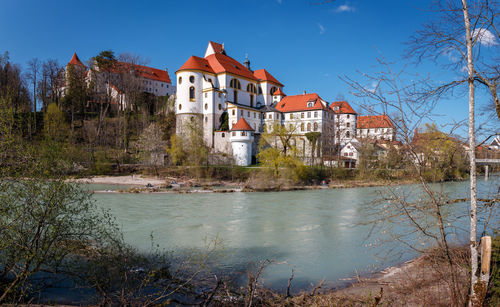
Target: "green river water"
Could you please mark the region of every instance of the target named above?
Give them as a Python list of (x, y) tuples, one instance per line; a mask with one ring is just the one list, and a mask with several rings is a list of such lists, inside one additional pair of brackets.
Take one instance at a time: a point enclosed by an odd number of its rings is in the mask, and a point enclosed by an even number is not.
[[(374, 239), (385, 234), (375, 234), (366, 241), (370, 227), (358, 225), (366, 220), (365, 209), (369, 206), (376, 206), (372, 202), (384, 188), (350, 188), (282, 192), (248, 193), (139, 194), (97, 193), (93, 195), (99, 205), (110, 210), (116, 217), (123, 231), (126, 241), (141, 250), (148, 251), (151, 245), (151, 233), (155, 243), (179, 256), (194, 250), (204, 251), (207, 243), (217, 238), (222, 241), (219, 248), (220, 255), (212, 264), (214, 271), (244, 276), (249, 266), (265, 259), (270, 259), (288, 264), (273, 265), (266, 269), (264, 276), (265, 285), (278, 289), (284, 289), (292, 267), (295, 271), (294, 286), (298, 288), (308, 288), (310, 284), (325, 279), (333, 285), (342, 284), (342, 280), (357, 274), (366, 274), (403, 261), (416, 256), (409, 248), (399, 247), (403, 258), (390, 258), (380, 261), (377, 257), (386, 247), (374, 247)], [(469, 181), (434, 185), (454, 197), (467, 197)], [(478, 179), (479, 196), (496, 194), (500, 183), (499, 176), (494, 176), (487, 181)], [(121, 188), (116, 186), (90, 185), (89, 189), (100, 190)], [(467, 216), (455, 222), (468, 231)], [(454, 208), (459, 215), (467, 212), (466, 203)], [(400, 191), (411, 191), (417, 189), (418, 185), (400, 186)], [(454, 238), (459, 241), (467, 237), (459, 232)], [(495, 215), (494, 220), (498, 227), (498, 219)]]

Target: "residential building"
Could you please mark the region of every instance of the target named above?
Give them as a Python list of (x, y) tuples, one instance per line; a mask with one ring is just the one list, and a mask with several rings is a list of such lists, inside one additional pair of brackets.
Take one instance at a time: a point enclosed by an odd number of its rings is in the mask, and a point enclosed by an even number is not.
[(394, 125), (387, 115), (383, 115), (371, 116), (357, 116), (357, 137), (361, 139), (365, 138), (369, 139), (382, 140), (392, 141), (396, 139), (395, 134), (396, 134), (396, 130)]

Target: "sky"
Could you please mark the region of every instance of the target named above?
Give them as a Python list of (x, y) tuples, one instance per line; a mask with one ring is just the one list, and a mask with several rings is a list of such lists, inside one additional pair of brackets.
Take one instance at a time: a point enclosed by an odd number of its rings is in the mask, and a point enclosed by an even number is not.
[[(314, 0), (258, 0), (166, 1), (88, 0), (84, 1), (34, 0), (0, 0), (0, 54), (8, 50), (12, 62), (24, 65), (35, 56), (41, 60), (54, 59), (65, 65), (75, 51), (83, 62), (103, 50), (111, 49), (117, 54), (126, 52), (138, 55), (145, 59), (149, 66), (168, 70), (173, 81), (175, 71), (192, 55), (202, 56), (209, 41), (223, 42), (228, 55), (242, 62), (247, 54), (253, 69), (264, 68), (285, 85), (284, 92), (288, 95), (300, 94), (304, 91), (317, 93), (324, 99), (331, 102), (343, 96), (359, 112), (360, 99), (352, 95), (349, 86), (338, 76), (348, 76), (356, 80), (362, 80), (362, 73), (374, 72), (377, 57), (382, 56), (400, 65), (404, 65), (405, 43), (416, 30), (435, 16), (426, 9), (429, 1), (381, 0), (334, 1)], [(436, 108), (434, 120), (440, 125), (467, 119), (467, 99), (466, 95), (441, 100)], [(444, 71), (431, 63), (408, 66), (407, 71), (431, 75), (437, 79), (451, 79), (455, 77), (452, 72)], [(481, 102), (487, 99), (479, 94)]]

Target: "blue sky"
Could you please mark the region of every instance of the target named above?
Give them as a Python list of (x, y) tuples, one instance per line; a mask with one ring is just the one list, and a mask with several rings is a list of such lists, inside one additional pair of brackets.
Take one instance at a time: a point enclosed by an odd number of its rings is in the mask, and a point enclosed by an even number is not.
[[(286, 94), (297, 94), (303, 91), (316, 92), (328, 101), (333, 101), (340, 93), (356, 107), (360, 100), (350, 95), (348, 86), (337, 77), (347, 75), (359, 80), (358, 71), (371, 72), (380, 53), (391, 60), (399, 60), (405, 51), (404, 43), (425, 22), (434, 16), (425, 10), (428, 1), (379, 0), (333, 1), (321, 5), (315, 4), (321, 0), (174, 1), (111, 1), (0, 0), (0, 52), (9, 51), (12, 61), (23, 65), (34, 56), (42, 60), (53, 58), (64, 64), (69, 61), (74, 50), (83, 61), (106, 49), (114, 50), (116, 54), (127, 52), (139, 55), (148, 60), (149, 67), (168, 68), (172, 79), (175, 71), (192, 55), (202, 56), (209, 40), (224, 42), (228, 54), (241, 62), (247, 53), (254, 69), (265, 68), (284, 84)], [(446, 116), (435, 117), (440, 124), (467, 118), (467, 98), (463, 96), (441, 101), (435, 112)], [(437, 78), (453, 78), (453, 74), (439, 70), (435, 65), (425, 64), (417, 67), (411, 66), (408, 70), (431, 74)]]

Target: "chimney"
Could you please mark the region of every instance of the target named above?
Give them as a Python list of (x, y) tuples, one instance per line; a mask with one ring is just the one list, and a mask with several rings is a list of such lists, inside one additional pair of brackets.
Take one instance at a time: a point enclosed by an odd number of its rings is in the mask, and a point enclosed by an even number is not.
[(305, 89), (303, 92), (303, 95), (307, 94), (306, 93)]

